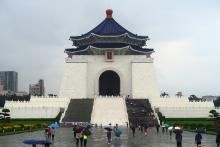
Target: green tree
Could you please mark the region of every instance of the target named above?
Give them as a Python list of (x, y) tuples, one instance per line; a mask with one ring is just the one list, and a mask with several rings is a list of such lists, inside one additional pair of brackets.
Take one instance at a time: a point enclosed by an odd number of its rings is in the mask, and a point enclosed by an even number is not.
[(217, 120), (220, 118), (220, 114), (215, 110), (210, 110), (210, 112), (209, 113), (211, 114), (208, 116)]
[(162, 122), (166, 122), (166, 120), (165, 116), (162, 116), (164, 115), (160, 112), (157, 113), (160, 121), (160, 124), (162, 124)]
[(220, 97), (218, 97), (214, 102), (215, 107), (220, 107)]
[(10, 110), (5, 108), (1, 110), (3, 111), (0, 113), (1, 117), (1, 118), (5, 120), (6, 119), (10, 119), (10, 113), (9, 115), (10, 111)]

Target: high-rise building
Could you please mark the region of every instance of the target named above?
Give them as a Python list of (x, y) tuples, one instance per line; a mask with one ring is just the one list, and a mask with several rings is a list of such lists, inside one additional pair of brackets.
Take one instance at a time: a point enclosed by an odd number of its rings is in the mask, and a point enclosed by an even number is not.
[(5, 91), (16, 92), (17, 92), (18, 86), (18, 73), (14, 71), (1, 71), (0, 74), (0, 84), (3, 85)]
[(45, 95), (44, 80), (40, 79), (37, 84), (30, 84), (29, 87), (29, 94), (31, 95), (40, 96), (44, 96)]

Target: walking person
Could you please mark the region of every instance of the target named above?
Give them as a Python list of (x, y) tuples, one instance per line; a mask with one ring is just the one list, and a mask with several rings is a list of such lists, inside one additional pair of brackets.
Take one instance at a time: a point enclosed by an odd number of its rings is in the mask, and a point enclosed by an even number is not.
[(202, 136), (201, 133), (198, 132), (195, 137), (195, 142), (197, 145), (197, 147), (199, 147), (199, 145), (201, 145)]
[(48, 134), (47, 132), (48, 136), (48, 139), (51, 140), (51, 130), (53, 129), (49, 128), (48, 129)]
[(139, 129), (141, 129), (141, 133), (143, 133), (143, 124), (141, 124), (141, 128)]
[(146, 124), (144, 124), (144, 135), (146, 136), (148, 132), (148, 125)]
[(162, 133), (166, 132), (165, 131), (165, 127), (163, 125), (162, 127)]
[(45, 139), (48, 140), (48, 130), (50, 129), (46, 128), (45, 127), (44, 136), (45, 134)]
[(132, 129), (133, 138), (135, 136), (135, 132), (136, 126), (133, 122), (131, 125), (131, 131)]
[(75, 136), (76, 142), (76, 146), (79, 147), (79, 141), (81, 146), (82, 147), (83, 145), (83, 140), (82, 131), (78, 132), (76, 132), (76, 138)]
[(86, 127), (83, 131), (82, 133), (83, 137), (83, 141), (84, 147), (86, 147), (89, 135), (91, 135), (91, 133), (88, 127)]
[(157, 125), (156, 128), (158, 134), (159, 132), (160, 125)]
[(182, 134), (180, 133), (176, 133), (176, 137), (175, 137), (177, 145), (177, 147), (182, 147)]
[(216, 141), (217, 147), (220, 147), (220, 131), (219, 131), (216, 136)]
[(52, 127), (51, 129), (52, 141), (54, 141), (55, 133), (55, 128)]
[(169, 131), (170, 139), (172, 139), (172, 135), (173, 129), (170, 129)]
[(83, 134), (83, 143), (84, 147), (86, 147), (88, 138), (89, 137), (85, 134)]
[(111, 138), (112, 134), (110, 129), (108, 130), (107, 131), (107, 143), (110, 144), (111, 144)]
[(73, 127), (74, 138), (76, 138), (76, 131), (77, 125), (75, 123)]

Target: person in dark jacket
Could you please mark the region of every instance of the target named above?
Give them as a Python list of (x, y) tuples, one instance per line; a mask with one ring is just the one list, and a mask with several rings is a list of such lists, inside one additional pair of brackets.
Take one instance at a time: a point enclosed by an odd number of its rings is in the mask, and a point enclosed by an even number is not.
[(134, 123), (132, 123), (130, 127), (131, 127), (132, 133), (134, 138), (135, 134), (136, 124)]
[(182, 147), (182, 134), (180, 133), (176, 133), (176, 137), (175, 137), (177, 145), (177, 147)]
[(107, 138), (108, 144), (111, 144), (111, 137), (112, 133), (111, 130), (108, 130), (107, 133)]
[(202, 136), (201, 133), (197, 133), (195, 137), (195, 141), (197, 145), (197, 147), (200, 145), (201, 145)]
[(77, 125), (74, 124), (73, 128), (74, 138), (76, 138), (76, 131)]
[(218, 132), (218, 134), (216, 136), (216, 141), (217, 147), (220, 147), (220, 132)]
[(158, 134), (159, 132), (160, 125), (157, 125), (156, 128)]

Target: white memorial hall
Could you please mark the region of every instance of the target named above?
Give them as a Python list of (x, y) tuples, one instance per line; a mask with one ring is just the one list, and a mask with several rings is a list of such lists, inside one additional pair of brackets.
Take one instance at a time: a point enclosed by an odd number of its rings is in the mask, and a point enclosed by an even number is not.
[(106, 12), (106, 18), (92, 30), (79, 36), (70, 36), (70, 39), (73, 43), (73, 47), (65, 49), (67, 56), (65, 60), (64, 71), (58, 97), (31, 97), (30, 101), (26, 102), (16, 102), (6, 101), (5, 107), (10, 109), (12, 118), (55, 118), (61, 108), (65, 108), (61, 118), (60, 122), (90, 122), (104, 125), (113, 124), (125, 125), (129, 122), (133, 121), (140, 122), (148, 122), (153, 126), (157, 121), (157, 116), (155, 112), (159, 110), (162, 114), (168, 118), (205, 118), (209, 116), (209, 111), (214, 108), (213, 102), (190, 102), (186, 96), (178, 97), (174, 96), (166, 97), (160, 97), (160, 90), (158, 86), (154, 66), (154, 59), (150, 56), (155, 53), (154, 49), (146, 47), (149, 41), (149, 37), (138, 35), (127, 30), (114, 20), (112, 15), (113, 11), (109, 8)]

